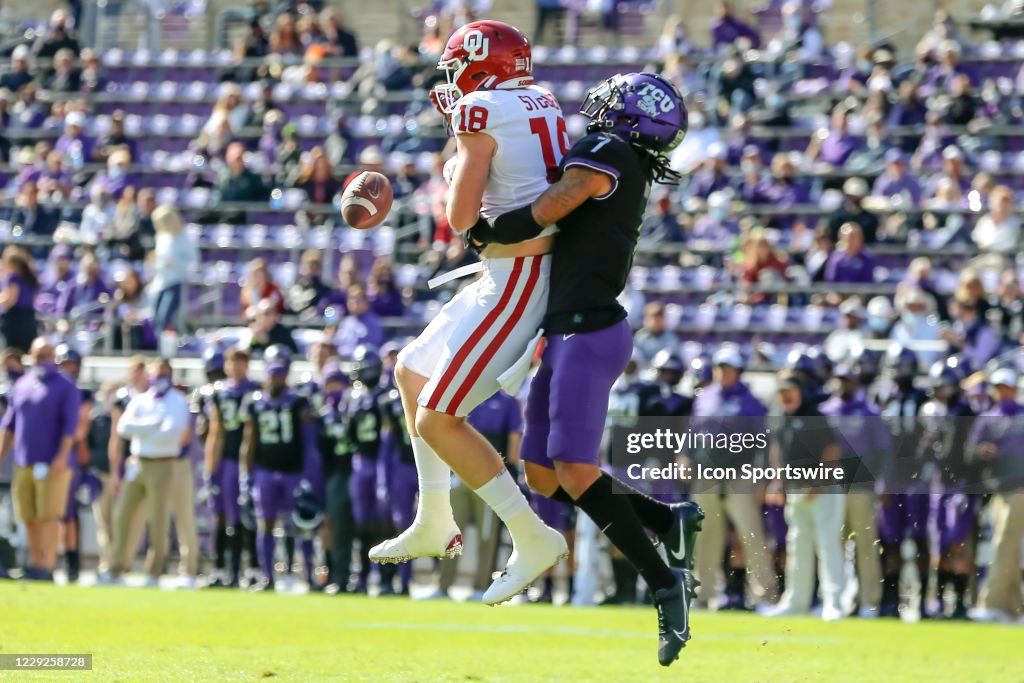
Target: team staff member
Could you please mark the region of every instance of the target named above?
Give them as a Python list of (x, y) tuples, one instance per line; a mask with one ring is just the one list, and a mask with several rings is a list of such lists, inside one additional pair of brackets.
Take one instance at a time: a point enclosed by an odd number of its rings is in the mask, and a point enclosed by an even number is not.
[(182, 445), (188, 437), (190, 416), (187, 398), (173, 386), (172, 378), (165, 371), (165, 360), (156, 360), (147, 366), (151, 384), (149, 389), (131, 399), (117, 422), (116, 431), (123, 438), (130, 439), (130, 457), (127, 462), (114, 513), (114, 547), (112, 552), (111, 581), (116, 582), (128, 568), (131, 521), (140, 505), (145, 505), (148, 530), (149, 548), (146, 559), (147, 585), (155, 586), (162, 571), (168, 544), (171, 497), (177, 461)]
[[(195, 473), (193, 468), (192, 445), (193, 418), (190, 406), (189, 411), (189, 422), (179, 449), (179, 454), (173, 464), (174, 475), (170, 492), (170, 508), (179, 550), (179, 561), (178, 572), (181, 588), (195, 588), (197, 584), (199, 554), (197, 526), (195, 519)], [(173, 381), (173, 369), (169, 360), (163, 359), (160, 363), (159, 374)], [(177, 389), (187, 400), (188, 388), (177, 384)]]
[(990, 501), (993, 531), (992, 542), (995, 552), (987, 579), (981, 588), (977, 608), (970, 612), (971, 618), (980, 621), (1007, 621), (1019, 618), (1022, 612), (1020, 563), (1022, 537), (1024, 533), (1024, 408), (1016, 400), (1018, 378), (1013, 370), (1002, 368), (992, 373), (989, 378), (995, 394), (995, 404), (976, 418), (968, 442), (968, 451), (988, 466), (988, 479), (995, 482), (995, 493)]
[[(738, 481), (735, 486), (701, 485), (702, 491), (694, 493), (693, 499), (705, 513), (703, 533), (698, 536), (695, 552), (697, 560), (697, 577), (704, 587), (699, 598), (703, 604), (714, 604), (714, 593), (723, 550), (726, 545), (727, 522), (731, 522), (738, 533), (746, 561), (745, 569), (736, 566), (735, 558), (731, 558), (727, 592), (731, 595), (743, 595), (744, 584), (749, 580), (752, 596), (757, 603), (774, 599), (777, 586), (771, 561), (766, 549), (760, 504), (751, 490), (741, 490), (747, 485)], [(764, 421), (767, 410), (740, 378), (744, 364), (740, 352), (734, 345), (728, 344), (717, 350), (712, 358), (713, 382), (694, 401), (693, 429), (715, 433), (762, 434), (765, 428)], [(757, 453), (751, 448), (737, 454), (718, 449), (709, 449), (693, 455), (702, 466), (713, 466), (753, 464)]]
[(25, 578), (51, 581), (56, 560), (61, 520), (65, 511), (72, 473), (68, 464), (79, 420), (80, 399), (78, 390), (70, 378), (57, 369), (53, 346), (43, 338), (37, 338), (31, 345), (30, 353), (34, 367), (16, 382), (12, 389), (8, 408), (0, 425), (0, 461), (13, 447), (15, 467), (12, 490), (16, 516), (26, 524), (31, 565), (25, 569)]
[[(822, 596), (822, 618), (827, 621), (838, 620), (842, 615), (839, 604), (844, 578), (843, 553), (840, 538), (844, 508), (844, 497), (838, 487), (800, 485), (794, 482), (780, 482), (785, 490), (785, 515), (788, 528), (786, 543), (785, 590), (778, 604), (764, 611), (769, 616), (804, 614), (810, 611), (815, 580), (814, 559), (818, 558), (818, 574)], [(813, 467), (819, 464), (831, 466), (839, 462), (840, 450), (836, 436), (802, 384), (791, 375), (782, 375), (777, 393), (786, 416), (772, 432), (771, 466)]]

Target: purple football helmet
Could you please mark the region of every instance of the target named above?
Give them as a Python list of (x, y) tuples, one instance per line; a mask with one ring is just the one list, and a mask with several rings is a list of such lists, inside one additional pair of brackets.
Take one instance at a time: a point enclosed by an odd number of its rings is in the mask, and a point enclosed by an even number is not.
[(653, 155), (662, 156), (670, 152), (680, 144), (688, 129), (688, 114), (681, 95), (674, 85), (660, 75), (649, 73), (631, 73), (612, 76), (591, 90), (581, 108), (581, 113), (592, 121), (587, 127), (588, 132), (606, 131), (614, 133)]

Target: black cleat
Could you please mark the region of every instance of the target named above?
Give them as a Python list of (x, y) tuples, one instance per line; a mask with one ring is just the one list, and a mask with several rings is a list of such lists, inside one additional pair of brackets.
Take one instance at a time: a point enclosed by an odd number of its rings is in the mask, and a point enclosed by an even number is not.
[(670, 530), (658, 538), (665, 547), (668, 564), (674, 569), (686, 569), (692, 571), (694, 550), (697, 535), (701, 530), (704, 517), (704, 513), (696, 503), (689, 501), (671, 505), (675, 519)]
[(658, 616), (659, 638), (658, 661), (663, 666), (670, 666), (678, 657), (680, 652), (690, 638), (689, 621), (689, 613), (690, 603), (696, 595), (696, 588), (699, 584), (688, 569), (672, 569), (678, 580), (672, 588), (656, 590), (653, 597)]

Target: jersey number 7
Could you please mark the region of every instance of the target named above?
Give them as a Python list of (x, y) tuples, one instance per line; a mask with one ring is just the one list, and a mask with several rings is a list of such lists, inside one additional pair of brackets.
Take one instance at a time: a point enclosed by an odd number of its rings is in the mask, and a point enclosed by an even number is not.
[(569, 150), (568, 134), (564, 119), (559, 115), (556, 125), (555, 139), (560, 152), (556, 159), (550, 128), (545, 117), (536, 117), (529, 119), (531, 132), (539, 138), (544, 162), (547, 170), (547, 180), (549, 184), (553, 184), (559, 180), (560, 176), (559, 164), (561, 159)]

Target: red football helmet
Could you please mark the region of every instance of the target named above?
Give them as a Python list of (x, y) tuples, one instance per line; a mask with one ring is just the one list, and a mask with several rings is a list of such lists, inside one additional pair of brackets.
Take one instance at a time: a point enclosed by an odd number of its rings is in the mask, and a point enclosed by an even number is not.
[(531, 49), (529, 42), (522, 32), (509, 24), (499, 21), (485, 20), (468, 23), (455, 31), (449, 39), (437, 67), (446, 73), (447, 83), (435, 87), (433, 94), (442, 113), (450, 115), (459, 99), (469, 93), (479, 90), (523, 87), (533, 83)]

